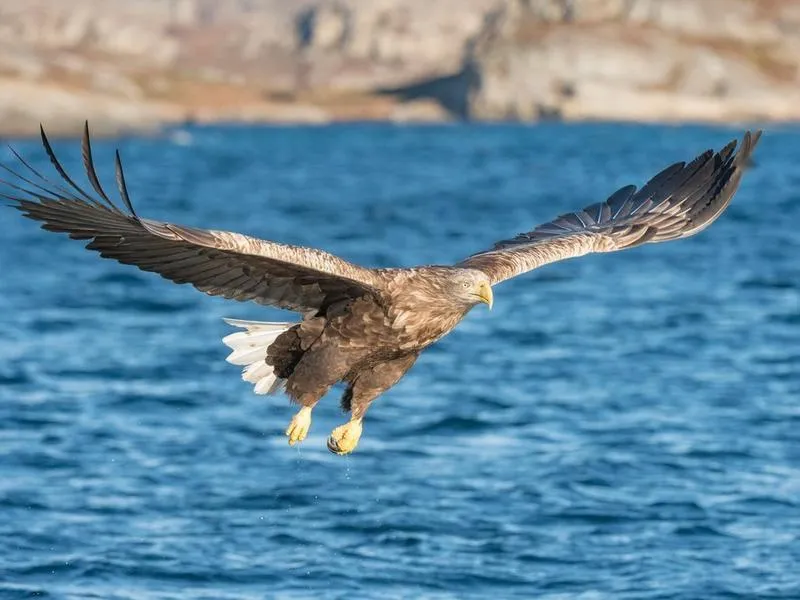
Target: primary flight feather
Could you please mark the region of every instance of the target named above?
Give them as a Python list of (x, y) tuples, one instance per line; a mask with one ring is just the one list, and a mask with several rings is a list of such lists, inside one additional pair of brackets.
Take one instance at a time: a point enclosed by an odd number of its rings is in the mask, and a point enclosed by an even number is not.
[(358, 266), (321, 250), (271, 242), (232, 232), (199, 229), (142, 218), (132, 206), (118, 152), (115, 158), (116, 180), (122, 207), (112, 201), (101, 186), (95, 170), (87, 124), (82, 141), (82, 157), (91, 191), (75, 183), (58, 161), (43, 130), (41, 140), (61, 183), (49, 180), (15, 152), (21, 170), (0, 165), (12, 180), (1, 180), (9, 190), (1, 196), (47, 230), (68, 233), (71, 238), (90, 241), (86, 247), (105, 257), (157, 273), (176, 283), (189, 283), (207, 294), (268, 305), (301, 313), (301, 321), (281, 323), (227, 320), (230, 325), (243, 329), (222, 340), (233, 350), (227, 361), (244, 367), (243, 379), (254, 384), (256, 393), (267, 394), (283, 389), (301, 407), (286, 430), (290, 445), (304, 440), (309, 430), (312, 409), (334, 383), (347, 383), (341, 406), (352, 414), (349, 421), (331, 432), (327, 448), (340, 455), (354, 451), (361, 435), (363, 416), (374, 399), (401, 379), (423, 350), (453, 329), (477, 303), (493, 304), (492, 285), (549, 263), (594, 252), (607, 252), (694, 235), (712, 223), (728, 207), (761, 133), (746, 132), (739, 147), (734, 140), (718, 152), (708, 150), (688, 163), (680, 162), (665, 168), (640, 189), (627, 185), (606, 200), (565, 215), (473, 255), (454, 266), (372, 269)]

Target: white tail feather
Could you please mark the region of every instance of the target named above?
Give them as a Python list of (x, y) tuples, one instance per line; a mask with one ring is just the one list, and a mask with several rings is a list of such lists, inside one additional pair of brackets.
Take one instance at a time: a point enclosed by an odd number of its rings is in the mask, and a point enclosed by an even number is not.
[(262, 379), (272, 374), (272, 366), (263, 361), (259, 361), (251, 364), (244, 369), (242, 375), (243, 380), (256, 384)]
[(265, 362), (268, 349), (281, 334), (296, 324), (286, 323), (247, 321), (234, 319), (224, 319), (226, 323), (246, 330), (233, 333), (223, 338), (222, 342), (233, 350), (226, 360), (231, 363), (237, 365), (245, 366), (242, 375), (244, 380), (254, 384), (254, 390), (256, 394), (271, 394), (276, 392), (285, 384), (285, 380), (277, 377), (273, 371), (273, 367)]

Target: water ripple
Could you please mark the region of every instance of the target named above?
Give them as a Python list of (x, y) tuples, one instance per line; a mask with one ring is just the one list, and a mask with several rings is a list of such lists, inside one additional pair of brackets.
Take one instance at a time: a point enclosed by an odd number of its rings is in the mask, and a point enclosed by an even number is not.
[[(4, 220), (0, 308), (0, 597), (136, 599), (399, 598), (691, 599), (800, 597), (800, 352), (800, 205), (798, 197), (800, 138), (793, 127), (768, 132), (729, 212), (708, 231), (690, 240), (561, 263), (496, 287), (494, 312), (475, 310), (458, 330), (424, 355), (409, 375), (371, 409), (358, 453), (341, 459), (326, 452), (325, 437), (343, 419), (332, 397), (321, 404), (306, 444), (289, 449), (280, 434), (292, 411), (285, 399), (254, 396), (225, 359), (223, 316), (272, 320), (286, 317), (277, 311), (222, 301), (98, 257), (11, 214)], [(201, 128), (192, 131), (193, 147), (178, 147), (154, 137), (118, 140), (127, 159), (129, 184), (141, 214), (187, 224), (242, 231), (286, 242), (319, 246), (361, 263), (381, 266), (453, 261), (535, 224), (593, 201), (627, 182), (638, 183), (668, 163), (731, 138), (729, 128), (546, 124), (537, 126), (394, 127), (377, 125)], [(58, 142), (70, 170), (81, 164), (75, 145)], [(106, 176), (111, 142), (98, 141), (94, 150)], [(26, 142), (36, 168), (49, 168), (44, 154)]]

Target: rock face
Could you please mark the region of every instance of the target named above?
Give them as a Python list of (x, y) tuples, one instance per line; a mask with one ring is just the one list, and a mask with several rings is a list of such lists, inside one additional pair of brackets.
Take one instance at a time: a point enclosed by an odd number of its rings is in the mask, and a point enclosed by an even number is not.
[(569, 0), (545, 2), (510, 0), (490, 18), (471, 49), (468, 60), (479, 77), (470, 92), (470, 116), (479, 119), (510, 119), (533, 120), (540, 118), (695, 121), (781, 120), (796, 119), (800, 116), (800, 86), (798, 45), (800, 41), (800, 4), (796, 2), (717, 0)]
[(106, 132), (183, 121), (249, 120), (322, 122), (339, 119), (440, 120), (452, 118), (533, 120), (545, 118), (727, 121), (732, 120), (792, 120), (800, 117), (800, 0), (281, 0), (46, 0), (0, 3), (0, 133), (31, 134), (40, 120), (64, 135), (73, 132), (86, 117)]

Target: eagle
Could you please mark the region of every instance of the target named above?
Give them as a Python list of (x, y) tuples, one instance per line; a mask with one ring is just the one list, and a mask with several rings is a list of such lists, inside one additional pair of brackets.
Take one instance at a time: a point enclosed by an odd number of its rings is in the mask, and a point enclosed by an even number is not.
[(333, 430), (326, 443), (331, 452), (342, 455), (352, 452), (361, 438), (364, 415), (377, 397), (397, 383), (427, 348), (448, 333), (478, 304), (493, 305), (493, 285), (553, 262), (592, 253), (609, 252), (695, 235), (716, 220), (730, 203), (762, 132), (745, 132), (740, 144), (735, 139), (718, 151), (707, 150), (689, 162), (678, 162), (663, 169), (638, 190), (633, 184), (621, 188), (606, 199), (494, 244), (454, 265), (434, 265), (405, 268), (365, 268), (321, 250), (269, 241), (233, 232), (201, 229), (140, 217), (131, 202), (118, 150), (115, 155), (115, 170), (119, 199), (115, 203), (102, 187), (95, 171), (88, 122), (84, 128), (81, 145), (83, 163), (90, 188), (77, 184), (59, 162), (41, 125), (41, 142), (60, 181), (45, 176), (13, 149), (17, 167), (4, 166), (5, 201), (49, 231), (66, 233), (100, 255), (159, 275), (178, 284), (190, 284), (207, 294), (240, 301), (249, 301), (298, 313), (301, 319), (291, 322), (263, 322), (226, 319), (227, 323), (239, 329), (222, 340), (232, 351), (226, 360), (243, 368), (242, 378), (254, 385), (255, 394), (273, 394), (282, 389), (299, 408), (285, 431), (290, 446), (306, 439), (314, 407), (335, 383), (347, 384), (340, 404), (350, 419)]

